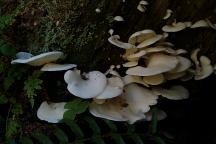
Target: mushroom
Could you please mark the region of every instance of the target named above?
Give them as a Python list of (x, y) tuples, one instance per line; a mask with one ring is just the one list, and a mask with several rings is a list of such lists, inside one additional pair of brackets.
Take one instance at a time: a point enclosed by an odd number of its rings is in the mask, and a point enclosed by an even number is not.
[(182, 30), (186, 28), (186, 25), (182, 22), (177, 22), (179, 23), (174, 22), (174, 23), (171, 24), (173, 25), (166, 25), (162, 27), (162, 30), (165, 32), (177, 32)]
[(178, 100), (187, 99), (189, 97), (189, 93), (187, 89), (182, 86), (178, 85), (174, 86), (172, 86), (168, 89), (160, 88), (161, 87), (155, 88), (152, 89), (155, 94), (160, 95), (168, 99), (173, 100)]
[(64, 108), (64, 107), (66, 103), (65, 102), (55, 103), (48, 102), (44, 101), (44, 103), (43, 101), (37, 111), (37, 117), (41, 120), (48, 121), (46, 122), (53, 123), (57, 123), (61, 120), (63, 119), (64, 112), (68, 110)]
[(40, 66), (48, 63), (53, 62), (57, 60), (64, 55), (62, 54), (64, 53), (57, 51), (53, 52), (51, 52), (43, 53), (39, 55), (35, 56), (31, 55), (30, 53), (22, 52), (17, 53), (17, 59), (16, 59), (12, 61), (11, 60), (11, 64), (27, 64), (33, 66)]
[[(157, 120), (162, 120), (166, 118), (167, 116), (167, 114), (162, 110), (157, 110), (156, 112), (156, 116)], [(149, 112), (145, 113), (145, 117), (146, 115), (145, 120), (147, 121), (151, 121), (152, 119), (153, 113), (151, 109)]]
[(41, 69), (41, 71), (61, 71), (71, 69), (76, 67), (78, 65), (72, 64), (61, 64), (47, 63), (49, 64), (45, 64)]
[(119, 35), (112, 35), (112, 36), (108, 38), (108, 41), (112, 44), (118, 47), (125, 49), (135, 48), (135, 46), (129, 43), (126, 43), (119, 41), (120, 37)]
[(155, 36), (150, 38), (143, 41), (138, 45), (137, 45), (136, 49), (137, 48), (140, 49), (138, 48), (143, 48), (153, 44), (163, 38), (163, 36), (161, 35), (157, 35)]
[(121, 16), (115, 16), (114, 19), (116, 21), (121, 22), (119, 21), (124, 21), (123, 17)]
[(146, 7), (144, 6), (148, 5), (148, 2), (143, 0), (141, 0), (138, 5), (137, 8), (140, 12), (145, 12), (146, 11)]
[(166, 11), (166, 15), (162, 18), (165, 20), (169, 18), (173, 12), (172, 10), (168, 9)]
[(124, 97), (129, 105), (129, 106), (134, 113), (139, 114), (145, 113), (149, 111), (150, 110), (150, 106), (155, 105), (157, 102), (158, 96), (153, 93), (153, 92), (146, 88), (140, 86), (136, 84), (130, 84), (125, 86), (125, 92)]
[(176, 79), (181, 78), (186, 75), (186, 72), (184, 71), (175, 73), (168, 72), (164, 73), (164, 76), (166, 80), (172, 80)]
[(205, 78), (212, 74), (213, 72), (213, 65), (212, 67), (211, 62), (209, 58), (205, 56), (201, 56), (200, 59), (200, 66), (201, 64), (200, 71), (198, 72), (196, 71), (194, 79), (196, 80), (200, 80)]
[(157, 35), (156, 34), (153, 30), (147, 29), (145, 30), (139, 31), (132, 34), (129, 38), (128, 43), (133, 44), (133, 45), (138, 44), (144, 41), (145, 40), (153, 37)]
[(158, 85), (164, 82), (165, 80), (164, 76), (162, 75), (164, 74), (159, 74), (155, 75), (149, 76), (144, 76), (143, 79), (144, 82), (150, 85)]
[(107, 86), (105, 87), (104, 91), (95, 97), (97, 99), (107, 99), (115, 97), (121, 95), (123, 91), (124, 84), (122, 80), (118, 77), (115, 76), (115, 77), (108, 78), (107, 82)]
[(175, 68), (177, 65), (179, 61), (178, 60), (175, 56), (171, 56), (160, 53), (154, 53), (156, 54), (152, 54), (147, 65), (147, 67), (138, 66), (130, 68), (126, 71), (126, 74), (130, 75), (143, 76), (150, 76), (158, 74), (169, 71)]
[(67, 88), (70, 93), (78, 97), (85, 99), (92, 98), (102, 93), (104, 90), (107, 84), (107, 80), (105, 75), (102, 73), (98, 71), (92, 71), (88, 73), (83, 74), (84, 80), (77, 69), (72, 71), (70, 70), (66, 72), (64, 76), (65, 81), (68, 85)]
[(177, 68), (172, 69), (174, 70), (169, 71), (169, 73), (177, 73), (182, 72), (186, 70), (191, 67), (192, 64), (190, 60), (184, 57), (180, 56), (176, 56), (177, 60), (178, 58), (178, 63), (176, 67)]
[(196, 21), (193, 25), (192, 24), (190, 28), (194, 28), (203, 27), (209, 27), (208, 23), (204, 20), (198, 20), (200, 21)]

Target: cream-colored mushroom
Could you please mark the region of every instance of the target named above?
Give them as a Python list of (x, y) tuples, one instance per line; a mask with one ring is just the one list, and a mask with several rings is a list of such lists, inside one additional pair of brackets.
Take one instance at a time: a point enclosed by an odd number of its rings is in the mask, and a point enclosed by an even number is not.
[(157, 35), (155, 36), (150, 38), (143, 41), (138, 45), (137, 46), (136, 48), (140, 49), (138, 48), (144, 48), (155, 43), (164, 37), (161, 35)]
[(138, 5), (137, 8), (140, 12), (145, 12), (146, 10), (146, 5), (148, 5), (148, 2), (144, 0), (141, 0)]
[(48, 121), (46, 122), (53, 123), (57, 123), (61, 120), (63, 119), (64, 112), (68, 110), (64, 108), (64, 107), (66, 103), (65, 102), (55, 103), (49, 102), (49, 103), (45, 101), (44, 102), (43, 101), (37, 111), (37, 117), (41, 120)]
[(144, 82), (150, 85), (157, 85), (162, 84), (165, 80), (164, 76), (162, 75), (164, 74), (159, 74), (155, 75), (149, 76), (144, 76), (143, 79)]
[(120, 41), (119, 38), (120, 40), (120, 36), (118, 35), (112, 35), (112, 36), (108, 38), (108, 41), (112, 44), (118, 47), (125, 49), (135, 48), (135, 46), (129, 43), (125, 43)]
[(165, 20), (169, 18), (173, 12), (171, 9), (167, 9), (166, 12), (165, 16), (162, 18)]
[(156, 33), (152, 30), (148, 29), (144, 29), (146, 30), (139, 31), (132, 34), (129, 38), (128, 43), (132, 44), (133, 45), (138, 44), (144, 41), (145, 40), (149, 39), (156, 36)]
[(124, 18), (121, 16), (115, 16), (114, 19), (116, 21), (120, 21), (118, 22), (123, 21), (124, 21)]
[(181, 78), (186, 75), (186, 72), (184, 71), (181, 72), (173, 73), (168, 72), (164, 73), (164, 76), (166, 80), (172, 80)]
[(175, 56), (171, 56), (160, 53), (156, 53), (152, 54), (147, 65), (147, 67), (138, 66), (130, 68), (126, 71), (126, 74), (130, 75), (143, 76), (150, 76), (163, 73), (164, 72), (170, 71), (170, 70), (174, 69), (177, 65), (179, 61), (178, 60)]
[(64, 55), (62, 54), (64, 53), (57, 51), (53, 52), (49, 52), (40, 54), (41, 55), (33, 56), (32, 54), (24, 52), (21, 52), (17, 53), (17, 59), (16, 59), (12, 61), (11, 60), (11, 64), (27, 64), (33, 66), (39, 66), (49, 63), (53, 62), (57, 60)]
[(189, 68), (190, 68), (192, 64), (190, 60), (184, 57), (180, 56), (176, 56), (177, 60), (178, 58), (178, 62), (177, 66), (172, 70), (168, 72), (171, 73), (177, 73), (185, 71)]
[(151, 89), (153, 90), (155, 94), (160, 95), (168, 99), (173, 100), (178, 100), (187, 99), (189, 97), (189, 93), (187, 89), (182, 86), (178, 85), (174, 86), (172, 86), (168, 89), (160, 88), (161, 87)]
[(136, 61), (130, 61), (132, 62), (127, 62), (121, 65), (124, 67), (133, 67), (138, 65), (138, 62)]
[(209, 27), (208, 23), (204, 20), (198, 20), (200, 21), (196, 21), (193, 25), (192, 24), (190, 28), (194, 28), (203, 27)]
[[(167, 114), (162, 110), (157, 110), (156, 112), (156, 116), (157, 120), (162, 120), (166, 118), (167, 116)], [(145, 117), (146, 115), (145, 120), (147, 121), (151, 121), (152, 119), (153, 113), (151, 109), (149, 112), (145, 113)]]
[(186, 25), (182, 22), (176, 22), (178, 23), (175, 22), (173, 23), (171, 24), (173, 25), (166, 25), (162, 27), (162, 30), (165, 32), (177, 32), (182, 30), (186, 28)]

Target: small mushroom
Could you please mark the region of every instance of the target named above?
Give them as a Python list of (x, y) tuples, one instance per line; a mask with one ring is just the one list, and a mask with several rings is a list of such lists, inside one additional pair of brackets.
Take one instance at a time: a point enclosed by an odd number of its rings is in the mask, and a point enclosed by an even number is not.
[(34, 56), (29, 53), (21, 52), (16, 55), (17, 57), (18, 58), (12, 61), (11, 60), (11, 64), (27, 64), (33, 66), (39, 66), (49, 63), (53, 62), (57, 60), (64, 55), (62, 54), (64, 53), (57, 51), (53, 52), (49, 52), (40, 54), (41, 55)]
[(186, 28), (186, 26), (183, 22), (179, 22), (177, 23), (175, 22), (171, 25), (166, 25), (162, 27), (162, 30), (165, 32), (177, 32), (182, 30)]
[(179, 61), (178, 60), (175, 56), (171, 56), (160, 53), (154, 53), (156, 54), (152, 54), (147, 65), (147, 67), (138, 66), (130, 68), (126, 71), (126, 74), (130, 75), (143, 76), (150, 76), (158, 74), (169, 71), (175, 68), (177, 65)]
[(166, 11), (166, 15), (162, 18), (165, 20), (169, 18), (173, 12), (172, 10), (168, 9)]
[(173, 100), (178, 100), (187, 99), (189, 97), (189, 93), (187, 89), (182, 86), (178, 85), (174, 86), (172, 86), (168, 89), (160, 88), (155, 88), (151, 89), (153, 90), (155, 94), (160, 95), (168, 99)]
[(47, 63), (49, 64), (45, 64), (41, 69), (41, 71), (59, 71), (68, 70), (76, 67), (78, 65), (72, 64), (61, 64)]
[(169, 71), (169, 73), (177, 73), (185, 71), (189, 68), (190, 68), (192, 64), (190, 60), (184, 57), (180, 56), (176, 56), (177, 60), (178, 58), (178, 63), (176, 67), (177, 68), (172, 69), (174, 70)]
[(108, 38), (108, 41), (112, 44), (118, 47), (125, 49), (135, 48), (135, 46), (129, 43), (126, 43), (119, 41), (120, 37), (119, 35), (112, 35), (112, 36)]
[(211, 62), (209, 58), (205, 56), (201, 56), (200, 59), (200, 66), (201, 64), (200, 71), (196, 73), (195, 74), (194, 80), (195, 78), (195, 80), (199, 80), (203, 79), (207, 77), (213, 73), (213, 65), (212, 67)]
[(162, 84), (165, 80), (164, 76), (162, 75), (164, 74), (159, 74), (155, 75), (149, 76), (144, 76), (143, 79), (144, 82), (150, 85), (157, 85)]
[(47, 103), (45, 100), (40, 106), (37, 111), (37, 117), (41, 120), (48, 121), (46, 122), (53, 123), (57, 123), (61, 120), (63, 119), (64, 112), (68, 110), (64, 108), (64, 107), (66, 103), (65, 102), (55, 103), (50, 103), (52, 102)]
[(140, 12), (145, 12), (146, 10), (146, 5), (148, 5), (148, 2), (144, 0), (141, 0), (138, 5), (137, 8)]
[(166, 80), (172, 80), (181, 78), (185, 76), (186, 74), (186, 72), (184, 71), (175, 73), (168, 72), (164, 73), (164, 76)]
[[(166, 118), (167, 116), (167, 114), (162, 110), (157, 110), (156, 112), (156, 116), (157, 120), (162, 120)], [(149, 112), (145, 113), (146, 118), (144, 119), (147, 121), (151, 121), (152, 119), (153, 113), (151, 109)]]
[[(88, 73), (83, 74), (83, 76), (82, 76), (80, 75), (79, 71), (75, 70), (72, 71), (70, 70), (66, 72), (64, 76), (65, 81), (68, 85), (67, 88), (70, 93), (78, 97), (85, 99), (92, 98), (102, 93), (104, 90), (107, 84), (107, 80), (105, 75), (102, 73), (98, 71), (92, 71)], [(82, 78), (83, 77), (84, 77), (84, 79)]]
[(196, 22), (192, 25), (191, 26), (190, 28), (194, 28), (203, 27), (209, 27), (208, 23), (204, 20), (200, 20)]
[(121, 22), (119, 21), (124, 21), (123, 17), (121, 16), (115, 16), (114, 19), (116, 21)]
[(137, 46), (136, 48), (140, 49), (138, 48), (144, 48), (148, 46), (153, 44), (163, 38), (163, 36), (161, 35), (157, 35), (155, 36), (150, 38), (143, 41), (138, 45)]

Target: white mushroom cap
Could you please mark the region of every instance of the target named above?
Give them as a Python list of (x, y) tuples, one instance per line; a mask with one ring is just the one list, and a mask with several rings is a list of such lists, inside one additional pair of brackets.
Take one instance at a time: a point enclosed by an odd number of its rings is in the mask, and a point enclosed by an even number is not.
[(178, 85), (174, 86), (171, 86), (170, 89), (157, 88), (153, 88), (154, 93), (158, 95), (160, 95), (168, 99), (173, 100), (178, 100), (187, 99), (189, 97), (189, 93), (187, 89), (182, 86)]
[(103, 92), (107, 84), (107, 80), (105, 75), (102, 73), (98, 71), (94, 71), (84, 74), (84, 75), (87, 80), (82, 79), (80, 73), (75, 70), (72, 71), (70, 70), (65, 73), (64, 78), (67, 84), (68, 84), (67, 88), (71, 94), (72, 94), (78, 97), (86, 99), (88, 98), (92, 98), (98, 95)]
[(131, 59), (137, 59), (138, 57), (138, 59), (146, 54), (146, 51), (144, 50), (142, 50), (138, 52), (130, 55), (126, 58), (130, 60)]
[(126, 85), (133, 83), (136, 83), (141, 84), (147, 87), (148, 87), (150, 86), (141, 79), (143, 78), (139, 76), (127, 75), (122, 78), (125, 86)]
[(189, 52), (188, 51), (184, 49), (177, 49), (175, 55), (185, 54)]
[(130, 84), (126, 86), (125, 87), (125, 93), (124, 97), (129, 105), (129, 106), (131, 109), (135, 114), (139, 114), (147, 112), (150, 110), (150, 106), (153, 105), (155, 105), (157, 102), (158, 96), (153, 93), (153, 92), (146, 88), (140, 86), (136, 84)]
[(177, 32), (182, 30), (186, 28), (186, 25), (182, 22), (177, 22), (179, 23), (174, 23), (171, 25), (166, 25), (162, 27), (162, 30), (165, 32)]
[(184, 23), (186, 27), (191, 27), (192, 26), (192, 22), (188, 21), (184, 22)]
[(205, 27), (209, 27), (208, 23), (204, 20), (198, 20), (200, 21), (196, 21), (191, 27), (192, 28)]
[(144, 82), (150, 85), (158, 85), (164, 82), (165, 80), (164, 76), (162, 75), (164, 74), (159, 74), (155, 75), (149, 76), (144, 76), (143, 79)]
[(180, 56), (176, 56), (176, 57), (178, 60), (179, 61), (176, 67), (177, 68), (175, 68), (172, 70), (168, 72), (172, 73), (177, 73), (182, 72), (186, 70), (191, 67), (192, 64), (190, 60), (184, 57)]
[(201, 49), (196, 49), (192, 51), (191, 56), (192, 61), (195, 63), (196, 69), (199, 69), (199, 62), (197, 57), (198, 53), (200, 50)]
[(122, 64), (124, 68), (125, 67), (133, 67), (139, 64), (138, 63), (137, 61), (131, 61), (133, 62), (129, 62)]
[(166, 15), (162, 18), (165, 20), (169, 18), (173, 12), (172, 10), (168, 9), (166, 11)]
[(71, 69), (77, 66), (78, 65), (72, 64), (62, 64), (48, 63), (49, 64), (45, 64), (41, 69), (41, 71), (61, 71)]
[(131, 49), (126, 49), (124, 54), (122, 56), (123, 59), (127, 60), (127, 57), (130, 55), (135, 53), (136, 51), (137, 53), (137, 49), (135, 48), (129, 48)]
[(135, 46), (129, 43), (126, 43), (119, 41), (120, 37), (119, 35), (113, 35), (109, 37), (108, 40), (110, 43), (118, 47), (125, 49), (135, 48)]
[(128, 43), (135, 45), (136, 43), (140, 43), (147, 39), (151, 38), (156, 36), (156, 34), (153, 30), (147, 29), (145, 30), (139, 31), (132, 34), (129, 38)]
[(211, 62), (209, 58), (205, 56), (201, 56), (200, 59), (200, 63), (201, 67), (199, 68), (201, 68), (199, 72), (196, 74), (195, 75), (194, 79), (196, 80), (200, 80), (205, 78), (212, 74), (213, 72), (213, 65), (212, 67)]
[(26, 52), (26, 55), (23, 53), (24, 54), (18, 53), (18, 59), (16, 59), (12, 61), (11, 60), (11, 64), (18, 64), (18, 63), (31, 65), (32, 66), (40, 66), (45, 64), (48, 63), (55, 61), (64, 55), (62, 54), (64, 53), (57, 51), (53, 52), (51, 52), (43, 53), (39, 55), (35, 56), (31, 56), (31, 54), (27, 54)]
[(30, 54), (32, 53), (23, 52), (19, 52), (16, 54), (16, 58), (19, 59), (28, 59), (34, 56), (35, 55)]
[(61, 120), (63, 119), (64, 112), (68, 110), (66, 109), (64, 109), (65, 104), (66, 104), (65, 102), (57, 103), (50, 103), (48, 104), (45, 100), (40, 106), (37, 111), (37, 117), (41, 120), (42, 120), (52, 123), (57, 123)]
[(110, 77), (112, 78), (108, 78), (107, 81), (107, 85), (102, 93), (96, 96), (95, 98), (98, 99), (107, 99), (115, 97), (121, 95), (123, 91), (124, 84), (122, 80), (120, 79), (122, 78), (116, 77)]
[(138, 66), (131, 68), (129, 68), (126, 72), (126, 74), (130, 75), (145, 76), (150, 76), (158, 74), (169, 71), (173, 69), (177, 66), (178, 62), (178, 59), (174, 56), (169, 56), (164, 54), (158, 53), (154, 53), (156, 54), (152, 54), (149, 60), (149, 62), (146, 68), (144, 67)]
[(145, 50), (147, 54), (152, 53), (160, 52), (164, 52), (172, 54), (175, 54), (177, 52), (175, 50), (169, 47), (159, 46), (155, 46), (157, 47), (146, 48)]
[(121, 16), (115, 16), (114, 19), (116, 21), (120, 21), (118, 22), (123, 21), (124, 21), (124, 18)]
[(155, 43), (164, 37), (161, 35), (157, 35), (155, 36), (150, 38), (143, 41), (138, 45), (137, 46), (136, 48), (142, 48), (146, 47)]

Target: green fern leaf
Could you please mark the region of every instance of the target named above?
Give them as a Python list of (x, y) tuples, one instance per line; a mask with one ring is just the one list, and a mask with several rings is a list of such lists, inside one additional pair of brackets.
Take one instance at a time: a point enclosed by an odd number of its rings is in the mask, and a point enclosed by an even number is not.
[(114, 139), (116, 144), (126, 144), (124, 140), (120, 134), (111, 134), (111, 138)]
[(59, 128), (56, 128), (54, 134), (57, 138), (59, 140), (59, 144), (67, 144), (68, 142), (68, 136), (65, 134), (66, 133)]
[(92, 138), (92, 142), (98, 144), (105, 144), (105, 142), (102, 138), (101, 136), (93, 136)]
[(158, 144), (166, 144), (166, 142), (160, 137), (154, 137), (154, 141)]
[(108, 120), (104, 120), (104, 121), (108, 126), (110, 128), (111, 132), (117, 132), (117, 127), (116, 126), (113, 122)]
[(28, 137), (23, 137), (20, 139), (20, 143), (23, 144), (33, 144), (32, 140)]
[(89, 116), (85, 116), (84, 119), (89, 125), (89, 126), (94, 134), (101, 134), (101, 132), (100, 128), (97, 123), (93, 118)]
[(78, 124), (77, 124), (73, 121), (67, 119), (63, 119), (63, 122), (70, 127), (71, 131), (75, 134), (77, 138), (81, 138), (85, 136), (84, 135), (81, 129)]
[(132, 135), (130, 138), (132, 139), (135, 144), (144, 144), (143, 140), (139, 137), (141, 136), (136, 135)]
[(89, 103), (88, 101), (83, 101), (80, 99), (76, 99), (72, 101), (67, 103), (65, 106), (66, 107), (64, 108), (69, 110), (65, 112), (64, 115), (64, 119), (74, 120), (77, 114), (81, 114), (81, 113), (85, 112), (88, 107)]
[(16, 121), (10, 120), (9, 120), (7, 125), (6, 126), (6, 134), (5, 135), (6, 139), (8, 139), (12, 137), (13, 135), (17, 133), (19, 128), (20, 128), (20, 123), (19, 125)]
[(6, 96), (2, 95), (0, 95), (0, 104), (6, 104), (8, 102), (8, 98)]
[(154, 108), (152, 110), (152, 118), (150, 127), (150, 131), (152, 134), (156, 134), (157, 130), (157, 121), (158, 123), (157, 116), (157, 110), (158, 109)]
[(53, 144), (53, 143), (48, 136), (45, 135), (41, 133), (36, 133), (31, 136), (36, 139), (39, 143), (44, 144)]

